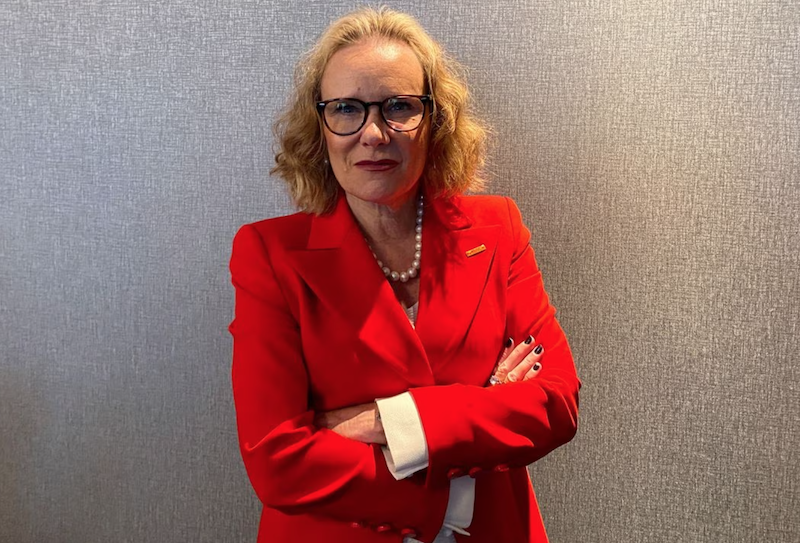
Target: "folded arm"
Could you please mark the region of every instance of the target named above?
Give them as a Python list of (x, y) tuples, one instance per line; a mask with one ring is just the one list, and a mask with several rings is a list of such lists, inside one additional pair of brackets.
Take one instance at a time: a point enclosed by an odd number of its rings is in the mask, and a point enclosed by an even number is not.
[[(555, 317), (555, 309), (550, 305), (530, 244), (530, 232), (523, 226), (518, 208), (508, 199), (515, 249), (510, 268), (506, 296), (506, 332), (511, 339), (532, 336), (531, 344), (518, 346), (498, 369), (506, 384), (487, 388), (465, 385), (434, 386), (414, 389), (402, 396), (411, 408), (397, 411), (408, 420), (386, 424), (390, 465), (396, 477), (401, 478), (428, 466), (428, 480), (485, 470), (527, 466), (571, 439), (577, 430), (578, 391), (580, 384), (565, 336)], [(532, 351), (536, 345), (541, 345), (547, 354), (541, 351), (537, 354)], [(344, 433), (355, 440), (360, 437)]]
[(470, 472), (526, 466), (573, 438), (577, 428), (578, 394), (580, 386), (571, 353), (562, 329), (555, 318), (555, 312), (544, 289), (541, 275), (529, 243), (531, 235), (522, 223), (519, 211), (509, 198), (508, 203), (515, 248), (510, 267), (506, 299), (506, 336), (518, 338), (532, 335), (537, 343), (543, 345), (547, 354), (535, 379), (486, 388), (460, 384), (411, 389), (424, 429), (429, 454), (428, 481), (435, 481), (456, 471)]

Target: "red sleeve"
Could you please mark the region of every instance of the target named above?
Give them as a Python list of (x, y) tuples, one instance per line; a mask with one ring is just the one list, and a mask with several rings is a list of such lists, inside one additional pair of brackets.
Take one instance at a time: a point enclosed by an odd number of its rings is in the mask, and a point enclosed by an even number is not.
[(514, 253), (511, 260), (506, 295), (506, 337), (513, 337), (518, 343), (531, 334), (545, 349), (541, 370), (533, 380), (486, 388), (460, 384), (411, 389), (422, 421), (429, 450), (428, 480), (436, 481), (453, 469), (468, 471), (475, 468), (489, 470), (502, 466), (521, 467), (530, 464), (572, 439), (577, 429), (578, 393), (580, 386), (572, 356), (563, 331), (555, 318), (555, 312), (544, 289), (541, 274), (529, 244), (530, 232), (522, 223), (520, 213), (513, 201), (508, 199), (511, 231), (514, 241)]
[(412, 526), (422, 540), (431, 541), (441, 527), (448, 500), (448, 487), (430, 488), (425, 486), (423, 476), (396, 481), (388, 470), (379, 446), (361, 443), (313, 425), (313, 413), (308, 406), (309, 380), (302, 352), (300, 330), (277, 279), (261, 236), (254, 226), (244, 226), (235, 237), (230, 265), (235, 293), (235, 317), (229, 328), (233, 338), (233, 389), (241, 451), (250, 481), (263, 504), (289, 514), (306, 513), (325, 516), (349, 522), (362, 521), (374, 526), (387, 523), (398, 528)]

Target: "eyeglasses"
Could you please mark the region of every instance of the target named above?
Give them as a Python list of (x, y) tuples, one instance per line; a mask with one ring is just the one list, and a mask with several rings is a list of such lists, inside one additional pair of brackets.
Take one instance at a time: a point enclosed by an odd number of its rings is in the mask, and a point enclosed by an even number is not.
[(335, 134), (342, 136), (346, 136), (354, 134), (362, 128), (366, 122), (370, 106), (378, 106), (382, 118), (386, 125), (398, 132), (405, 132), (413, 130), (419, 127), (425, 115), (427, 103), (433, 104), (432, 95), (398, 95), (386, 99), (382, 101), (368, 102), (353, 98), (339, 98), (317, 102), (316, 107), (321, 116), (326, 127)]

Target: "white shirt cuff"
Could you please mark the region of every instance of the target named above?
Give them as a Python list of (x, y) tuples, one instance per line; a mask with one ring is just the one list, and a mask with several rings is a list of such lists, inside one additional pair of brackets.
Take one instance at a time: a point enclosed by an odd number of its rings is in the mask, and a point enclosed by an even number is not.
[(376, 400), (377, 405), (387, 442), (387, 446), (381, 448), (386, 459), (388, 469), (397, 480), (406, 478), (428, 466), (428, 456), (427, 443), (419, 414), (411, 394), (407, 392), (390, 398)]

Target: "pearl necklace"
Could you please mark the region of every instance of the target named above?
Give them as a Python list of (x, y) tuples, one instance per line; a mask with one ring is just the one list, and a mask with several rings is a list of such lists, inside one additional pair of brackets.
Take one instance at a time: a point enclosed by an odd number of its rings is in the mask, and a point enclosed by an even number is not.
[(415, 232), (415, 248), (414, 259), (410, 267), (403, 272), (399, 272), (392, 270), (381, 261), (373, 250), (372, 253), (378, 265), (382, 270), (386, 277), (393, 281), (398, 281), (405, 282), (416, 277), (420, 269), (422, 242), (422, 221), (424, 212), (423, 203), (423, 197), (420, 193), (417, 206)]

